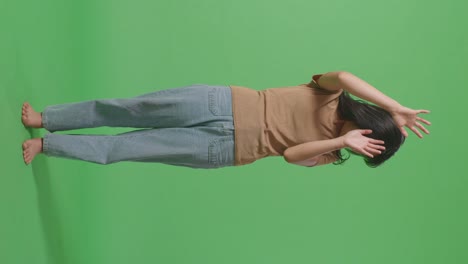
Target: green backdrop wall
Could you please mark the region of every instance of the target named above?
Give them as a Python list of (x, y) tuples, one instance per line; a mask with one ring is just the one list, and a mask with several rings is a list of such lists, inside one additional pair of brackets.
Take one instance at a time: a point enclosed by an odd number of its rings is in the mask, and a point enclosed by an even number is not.
[[(127, 1), (113, 0), (53, 1), (0, 0), (0, 75), (2, 128), (0, 133), (2, 145), (0, 188), (0, 262), (9, 264), (32, 263), (114, 263), (227, 263), (259, 264), (288, 263), (467, 263), (468, 182), (464, 164), (466, 79), (468, 52), (466, 3), (458, 0), (436, 1), (409, 0), (389, 1), (301, 0), (279, 1), (248, 0), (228, 1), (203, 0)], [(430, 134), (421, 139), (412, 133), (396, 156), (380, 168), (370, 169), (358, 157), (353, 157), (342, 166), (302, 167), (288, 164), (280, 157), (270, 157), (245, 166), (210, 170), (200, 170), (166, 165), (123, 162), (108, 166), (39, 155), (29, 167), (23, 164), (21, 143), (26, 139), (43, 135), (46, 131), (25, 129), (20, 120), (22, 102), (29, 101), (40, 112), (47, 105), (101, 98), (129, 97), (157, 90), (197, 83), (247, 86), (258, 90), (308, 82), (312, 75), (337, 70), (350, 71), (407, 106), (432, 110), (426, 117), (433, 123)], [(56, 133), (118, 133), (129, 129), (103, 127)]]

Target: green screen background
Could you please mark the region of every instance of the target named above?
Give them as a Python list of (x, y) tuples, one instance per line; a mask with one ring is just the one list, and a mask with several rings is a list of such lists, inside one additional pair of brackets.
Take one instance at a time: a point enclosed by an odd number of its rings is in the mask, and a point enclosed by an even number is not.
[[(0, 0), (0, 70), (2, 137), (0, 192), (0, 263), (32, 263), (214, 263), (269, 263), (468, 263), (467, 175), (464, 164), (466, 95), (468, 5), (462, 1), (377, 1), (313, 0), (268, 1), (256, 0), (218, 1), (213, 0), (119, 1), (115, 0), (51, 1)], [(396, 156), (380, 168), (368, 168), (358, 157), (352, 157), (342, 166), (302, 167), (288, 164), (280, 157), (270, 157), (245, 166), (208, 170), (201, 170), (158, 164), (123, 162), (108, 166), (39, 155), (29, 167), (23, 164), (21, 145), (26, 138), (42, 136), (46, 131), (25, 129), (20, 120), (22, 102), (29, 101), (39, 112), (48, 105), (100, 98), (130, 97), (157, 90), (197, 83), (246, 86), (258, 90), (308, 82), (312, 75), (336, 70), (351, 72), (410, 108), (432, 110), (425, 118), (432, 121), (431, 134), (420, 139), (412, 133)], [(133, 129), (102, 127), (55, 133), (118, 133)]]

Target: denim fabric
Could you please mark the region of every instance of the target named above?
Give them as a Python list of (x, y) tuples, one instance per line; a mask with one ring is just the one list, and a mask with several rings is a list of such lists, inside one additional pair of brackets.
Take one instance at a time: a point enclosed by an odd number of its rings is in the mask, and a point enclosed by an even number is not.
[(234, 128), (233, 121), (231, 91), (229, 86), (196, 84), (188, 86), (179, 87), (153, 92), (130, 98), (102, 99), (48, 106), (42, 111), (43, 124), (44, 128), (51, 132), (83, 128), (90, 128), (102, 126), (145, 128), (114, 135), (66, 134), (46, 133), (43, 140), (43, 153), (49, 156), (77, 159), (102, 164), (107, 164), (123, 161), (154, 162), (197, 168), (216, 168), (234, 165)]

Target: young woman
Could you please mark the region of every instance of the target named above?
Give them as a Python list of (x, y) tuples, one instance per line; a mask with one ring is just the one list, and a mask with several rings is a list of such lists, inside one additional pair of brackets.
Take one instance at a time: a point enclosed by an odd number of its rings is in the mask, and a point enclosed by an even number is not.
[[(408, 135), (404, 127), (409, 127), (419, 138), (423, 137), (418, 129), (429, 135), (429, 131), (420, 123), (431, 124), (417, 114), (430, 112), (426, 110), (414, 110), (403, 106), (353, 74), (343, 71), (335, 71), (322, 74), (313, 75), (311, 82), (292, 86), (273, 88), (258, 91), (246, 87), (233, 85), (227, 86), (197, 84), (158, 91), (130, 98), (102, 99), (48, 106), (40, 113), (36, 112), (29, 103), (25, 102), (22, 109), (22, 122), (27, 127), (44, 128), (51, 132), (102, 126), (143, 128), (139, 130), (113, 135), (95, 135), (47, 133), (44, 137), (27, 140), (22, 144), (25, 164), (30, 164), (36, 154), (81, 160), (101, 164), (107, 164), (124, 161), (154, 162), (196, 168), (214, 168), (245, 165), (267, 156), (282, 156), (289, 163), (305, 166), (314, 166), (332, 163), (339, 164), (345, 161), (340, 150), (346, 149), (353, 154), (362, 156), (368, 166), (373, 167), (380, 165), (394, 155)], [(349, 94), (356, 96), (365, 100), (354, 100)]]

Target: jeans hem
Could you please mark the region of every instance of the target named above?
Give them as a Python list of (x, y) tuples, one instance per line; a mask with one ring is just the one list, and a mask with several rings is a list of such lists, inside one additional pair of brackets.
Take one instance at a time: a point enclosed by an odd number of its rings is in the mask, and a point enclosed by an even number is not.
[(44, 128), (49, 131), (50, 131), (49, 125), (49, 121), (46, 113), (47, 109), (46, 107), (41, 113), (42, 123), (43, 128)]
[(49, 134), (47, 134), (43, 136), (43, 154), (47, 155), (48, 156), (50, 155), (49, 150)]

